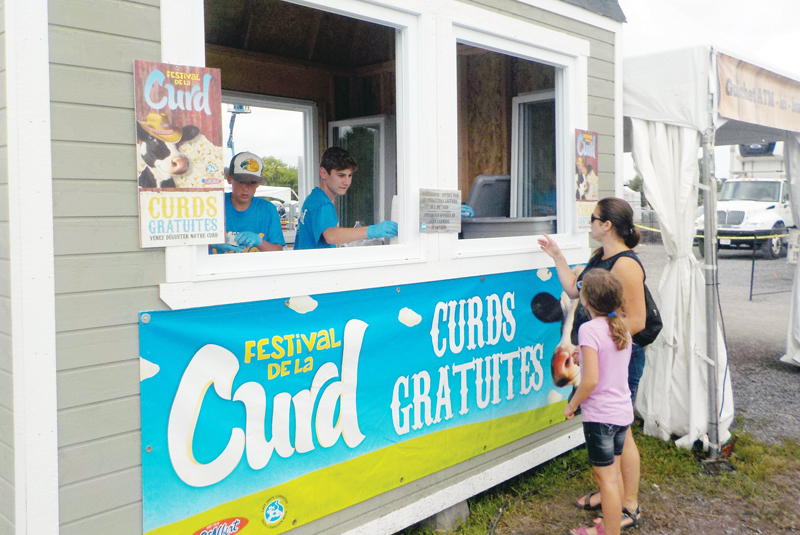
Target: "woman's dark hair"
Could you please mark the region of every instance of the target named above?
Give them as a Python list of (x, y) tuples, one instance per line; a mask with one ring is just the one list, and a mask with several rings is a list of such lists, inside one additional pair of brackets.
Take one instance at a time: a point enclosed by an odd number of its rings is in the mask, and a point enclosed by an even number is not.
[(625, 200), (614, 197), (608, 197), (600, 200), (597, 204), (600, 214), (601, 221), (610, 221), (617, 235), (621, 238), (627, 247), (632, 249), (640, 242), (641, 234), (634, 224), (633, 217), (633, 211), (631, 207)]
[(620, 350), (628, 346), (629, 336), (627, 328), (623, 320), (623, 289), (620, 280), (609, 271), (601, 269), (592, 269), (582, 279), (581, 295), (588, 306), (597, 316), (606, 316), (612, 338), (616, 346)]

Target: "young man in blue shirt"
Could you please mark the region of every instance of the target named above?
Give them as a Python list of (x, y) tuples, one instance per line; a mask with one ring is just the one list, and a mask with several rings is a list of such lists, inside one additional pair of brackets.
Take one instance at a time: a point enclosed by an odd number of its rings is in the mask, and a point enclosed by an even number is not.
[(212, 254), (269, 251), (281, 251), (285, 245), (280, 219), (276, 207), (270, 202), (264, 199), (254, 197), (255, 191), (262, 181), (263, 162), (261, 158), (251, 152), (242, 152), (234, 156), (226, 173), (226, 177), (232, 188), (231, 193), (225, 193), (226, 237), (231, 237), (226, 243), (210, 245), (208, 250)]
[(359, 166), (346, 150), (338, 147), (331, 147), (324, 152), (320, 164), (320, 174), (319, 187), (315, 188), (304, 201), (300, 215), (294, 246), (294, 250), (326, 248), (359, 240), (384, 237), (392, 238), (397, 236), (397, 223), (388, 220), (366, 227), (346, 228), (340, 227), (334, 204), (337, 197), (345, 194), (351, 185), (354, 173)]

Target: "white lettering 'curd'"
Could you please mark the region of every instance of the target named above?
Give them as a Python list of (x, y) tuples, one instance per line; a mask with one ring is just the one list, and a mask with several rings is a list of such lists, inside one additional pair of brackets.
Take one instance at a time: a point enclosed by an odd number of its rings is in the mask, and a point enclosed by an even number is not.
[[(264, 425), (267, 406), (265, 388), (257, 382), (244, 383), (231, 395), (232, 385), (239, 369), (238, 359), (227, 349), (211, 344), (202, 347), (192, 358), (179, 384), (168, 422), (168, 450), (172, 464), (179, 478), (190, 486), (201, 487), (212, 485), (226, 478), (236, 468), (246, 450), (248, 464), (255, 470), (265, 468), (274, 450), (282, 458), (290, 457), (294, 452), (305, 453), (314, 450), (312, 423), (313, 408), (320, 399), (314, 426), (318, 443), (324, 448), (332, 447), (341, 435), (350, 448), (356, 448), (365, 437), (359, 429), (356, 401), (358, 363), (364, 334), (368, 324), (356, 319), (347, 322), (344, 332), (341, 380), (333, 382), (322, 388), (327, 382), (340, 376), (335, 363), (326, 363), (316, 372), (310, 389), (301, 390), (293, 396), (286, 391), (273, 396), (272, 439), (266, 440)], [(212, 384), (218, 396), (225, 400), (244, 403), (246, 411), (245, 430), (234, 426), (227, 445), (222, 453), (212, 461), (204, 464), (197, 461), (193, 453), (194, 433), (206, 392)], [(294, 406), (295, 424), (294, 447), (289, 434), (290, 412)], [(334, 421), (337, 402), (340, 406), (338, 421)]]

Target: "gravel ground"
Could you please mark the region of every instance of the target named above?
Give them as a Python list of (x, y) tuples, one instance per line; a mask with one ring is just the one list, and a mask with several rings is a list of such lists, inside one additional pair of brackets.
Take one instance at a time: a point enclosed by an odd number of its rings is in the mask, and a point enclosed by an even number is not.
[[(800, 367), (780, 362), (779, 358), (785, 353), (788, 322), (794, 266), (787, 263), (785, 258), (770, 260), (757, 256), (754, 264), (752, 251), (748, 249), (732, 250), (721, 249), (719, 253), (719, 294), (726, 335), (736, 415), (744, 418), (745, 428), (764, 441), (774, 443), (785, 437), (800, 438)], [(649, 288), (655, 293), (667, 259), (664, 247), (659, 243), (642, 243), (636, 249), (646, 269)], [(751, 269), (753, 272), (753, 297), (750, 301)]]

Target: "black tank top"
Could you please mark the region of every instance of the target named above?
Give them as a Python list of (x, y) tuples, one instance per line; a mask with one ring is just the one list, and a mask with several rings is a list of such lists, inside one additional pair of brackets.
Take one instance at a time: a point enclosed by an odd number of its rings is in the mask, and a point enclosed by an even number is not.
[[(635, 252), (631, 250), (626, 250), (602, 260), (602, 254), (594, 255), (587, 264), (586, 267), (577, 278), (579, 282), (583, 280), (584, 275), (593, 269), (603, 269), (610, 272), (614, 265), (619, 258), (626, 257), (631, 258), (639, 264), (642, 270), (644, 278), (646, 278), (644, 267)], [(591, 319), (591, 317), (587, 309), (579, 302), (575, 312), (575, 317), (571, 334), (571, 341), (574, 345), (578, 345), (578, 331), (580, 326)]]

